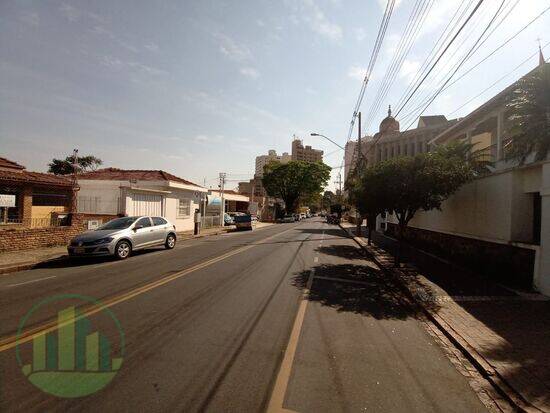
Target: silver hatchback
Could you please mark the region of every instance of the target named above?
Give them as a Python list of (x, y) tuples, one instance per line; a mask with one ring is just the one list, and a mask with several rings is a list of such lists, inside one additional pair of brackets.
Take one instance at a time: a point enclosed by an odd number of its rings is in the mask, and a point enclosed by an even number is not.
[(69, 256), (73, 257), (80, 256), (104, 256), (113, 255), (119, 259), (126, 259), (133, 251), (150, 247), (163, 245), (168, 249), (174, 248), (176, 241), (175, 226), (162, 217), (137, 216), (135, 217), (123, 217), (112, 220), (95, 230), (85, 232), (74, 237), (67, 247)]

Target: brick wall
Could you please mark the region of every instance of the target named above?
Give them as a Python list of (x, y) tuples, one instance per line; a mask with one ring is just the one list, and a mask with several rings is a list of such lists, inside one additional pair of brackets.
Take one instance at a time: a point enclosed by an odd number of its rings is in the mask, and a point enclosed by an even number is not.
[[(520, 288), (532, 289), (535, 257), (535, 251), (530, 249), (517, 247), (512, 245), (501, 244), (427, 230), (407, 227), (404, 234), (406, 243), (410, 245), (465, 268), (476, 274), (490, 278), (497, 282)], [(396, 225), (388, 222), (387, 234), (396, 238)]]
[(99, 219), (103, 219), (104, 223), (117, 216), (106, 215), (73, 214), (71, 218), (71, 225), (67, 226), (36, 228), (13, 227), (0, 230), (0, 252), (14, 251), (55, 246), (66, 245), (72, 237), (86, 230), (88, 220)]

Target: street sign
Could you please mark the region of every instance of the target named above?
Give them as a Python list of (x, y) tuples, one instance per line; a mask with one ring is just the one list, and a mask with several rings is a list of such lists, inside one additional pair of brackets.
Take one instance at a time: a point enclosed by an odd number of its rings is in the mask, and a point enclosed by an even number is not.
[(16, 197), (15, 195), (7, 194), (0, 194), (0, 207), (15, 207), (16, 205)]

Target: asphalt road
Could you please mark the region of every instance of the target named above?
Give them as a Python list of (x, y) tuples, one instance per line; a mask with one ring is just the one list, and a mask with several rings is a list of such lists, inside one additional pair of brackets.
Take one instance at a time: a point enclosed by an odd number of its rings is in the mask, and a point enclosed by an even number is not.
[[(141, 253), (125, 261), (96, 260), (71, 263), (64, 262), (0, 277), (0, 314), (1, 410), (6, 411), (176, 411), (246, 412), (271, 411), (322, 412), (480, 412), (486, 410), (463, 376), (456, 370), (416, 317), (415, 311), (402, 301), (397, 290), (340, 229), (316, 219), (295, 224), (281, 224), (250, 232), (232, 233), (181, 242), (173, 251), (157, 250)], [(67, 298), (42, 305), (27, 318), (22, 330), (21, 357), (32, 360), (32, 336), (25, 335), (27, 331), (55, 333), (56, 312), (72, 304), (79, 306), (96, 329), (111, 339), (113, 354), (121, 350), (119, 329), (106, 313), (110, 311), (119, 321), (124, 337), (123, 364), (112, 381), (99, 391), (86, 397), (63, 399), (46, 394), (28, 381), (16, 358), (15, 339), (21, 319), (41, 300), (66, 294), (78, 294), (99, 300), (103, 305), (83, 305), (79, 298)]]

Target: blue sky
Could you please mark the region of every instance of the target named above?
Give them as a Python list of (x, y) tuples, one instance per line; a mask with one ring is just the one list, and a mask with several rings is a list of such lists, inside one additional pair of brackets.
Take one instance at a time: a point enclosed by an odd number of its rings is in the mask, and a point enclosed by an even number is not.
[[(59, 2), (53, 1), (2, 1), (0, 7), (0, 155), (24, 164), (30, 170), (45, 171), (50, 158), (67, 156), (75, 146), (83, 154), (94, 154), (104, 160), (105, 166), (140, 169), (163, 169), (201, 184), (214, 185), (219, 171), (227, 172), (232, 180), (249, 178), (254, 171), (254, 157), (271, 149), (289, 152), (293, 133), (330, 155), (324, 161), (333, 167), (340, 164), (343, 153), (332, 144), (309, 136), (310, 131), (321, 132), (344, 144), (352, 112), (365, 72), (385, 3), (381, 0), (183, 1), (164, 2), (88, 1)], [(440, 96), (425, 113), (447, 115), (537, 50), (537, 37), (548, 43), (549, 12), (493, 57)], [(376, 129), (389, 104), (397, 101), (460, 2), (453, 0), (436, 0), (393, 86), (368, 130)], [(361, 110), (366, 114), (395, 49), (414, 1), (401, 0), (396, 9)], [(469, 62), (473, 64), (550, 4), (550, 0), (521, 0), (517, 7)], [(449, 117), (463, 116), (536, 65), (536, 57), (492, 89)], [(485, 24), (502, 0), (486, 0), (465, 36), (464, 47)], [(430, 81), (420, 92), (428, 93), (435, 83)], [(447, 67), (451, 62), (442, 62), (440, 73)]]

